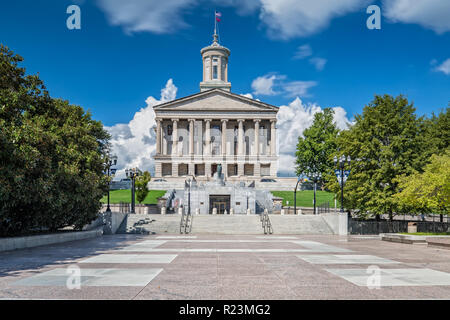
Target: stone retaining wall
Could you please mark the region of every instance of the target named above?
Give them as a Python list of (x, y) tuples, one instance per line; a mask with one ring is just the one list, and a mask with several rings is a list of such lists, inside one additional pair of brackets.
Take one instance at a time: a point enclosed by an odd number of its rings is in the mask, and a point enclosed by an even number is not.
[(88, 231), (71, 232), (67, 232), (52, 234), (32, 236), (16, 237), (4, 238), (0, 238), (0, 251), (7, 251), (35, 247), (45, 245), (60, 243), (71, 241), (86, 239), (97, 237), (103, 235), (103, 227), (99, 227), (95, 229)]

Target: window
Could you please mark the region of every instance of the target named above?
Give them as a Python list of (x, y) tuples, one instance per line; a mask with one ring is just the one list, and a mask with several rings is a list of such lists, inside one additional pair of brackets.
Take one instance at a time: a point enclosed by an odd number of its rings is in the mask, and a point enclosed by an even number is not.
[(172, 136), (173, 130), (173, 129), (172, 125), (168, 125), (167, 130), (168, 135), (171, 136)]
[(214, 79), (218, 79), (218, 59), (217, 57), (213, 57), (212, 63), (213, 67), (213, 73), (212, 78)]

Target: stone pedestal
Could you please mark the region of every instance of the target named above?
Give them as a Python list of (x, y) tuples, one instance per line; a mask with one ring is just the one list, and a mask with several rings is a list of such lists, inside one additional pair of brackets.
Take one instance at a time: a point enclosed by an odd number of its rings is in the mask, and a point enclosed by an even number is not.
[(165, 215), (166, 213), (166, 207), (162, 207), (161, 210), (161, 215)]

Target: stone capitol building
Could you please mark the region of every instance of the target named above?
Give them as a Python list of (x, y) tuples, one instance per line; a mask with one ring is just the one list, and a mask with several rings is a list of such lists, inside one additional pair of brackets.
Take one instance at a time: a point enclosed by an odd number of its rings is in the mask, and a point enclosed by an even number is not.
[(231, 84), (228, 78), (228, 59), (231, 51), (218, 43), (218, 34), (214, 34), (213, 43), (201, 50), (203, 65), (203, 80), (200, 84), (200, 92), (195, 94), (162, 104), (153, 107), (156, 117), (156, 135), (155, 178), (161, 178), (172, 181), (194, 177), (199, 181), (209, 181), (221, 166), (224, 179), (230, 181), (249, 181), (258, 179), (276, 177), (278, 160), (276, 141), (276, 119), (278, 108), (274, 106), (252, 99), (231, 92)]

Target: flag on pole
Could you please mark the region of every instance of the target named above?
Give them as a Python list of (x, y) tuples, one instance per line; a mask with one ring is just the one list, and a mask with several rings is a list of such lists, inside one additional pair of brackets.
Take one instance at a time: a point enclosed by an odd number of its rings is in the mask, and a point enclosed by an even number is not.
[(215, 17), (217, 22), (220, 22), (221, 21), (220, 17), (222, 16), (220, 12), (215, 12)]

